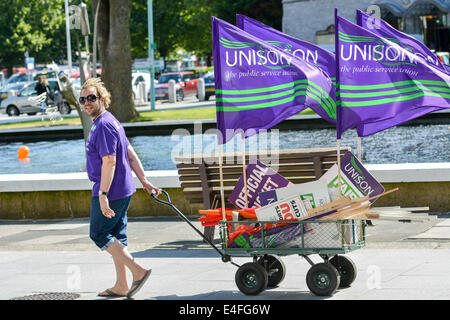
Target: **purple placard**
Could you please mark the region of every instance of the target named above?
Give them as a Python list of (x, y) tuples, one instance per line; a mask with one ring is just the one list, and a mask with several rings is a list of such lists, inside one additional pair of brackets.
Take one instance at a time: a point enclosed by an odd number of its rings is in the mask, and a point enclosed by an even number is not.
[[(265, 191), (285, 187), (292, 184), (291, 182), (258, 160), (254, 163), (250, 163), (246, 167), (248, 207), (253, 208), (262, 206), (259, 197), (259, 193)], [(242, 175), (239, 179), (233, 191), (228, 200), (230, 202), (239, 208), (245, 208), (245, 199), (244, 180)]]
[[(385, 191), (384, 187), (370, 174), (356, 157), (348, 150), (341, 159), (341, 170), (342, 172), (364, 196), (368, 196), (369, 198), (382, 193)], [(377, 199), (374, 199), (370, 202), (373, 202)]]

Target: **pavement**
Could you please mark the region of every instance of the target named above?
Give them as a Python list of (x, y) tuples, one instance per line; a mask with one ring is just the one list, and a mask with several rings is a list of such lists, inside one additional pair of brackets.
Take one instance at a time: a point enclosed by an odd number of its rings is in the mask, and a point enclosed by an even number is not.
[[(194, 300), (205, 303), (218, 300), (236, 303), (240, 301), (281, 300), (450, 300), (450, 277), (447, 272), (450, 259), (450, 215), (446, 214), (432, 215), (429, 221), (405, 223), (396, 221), (372, 220), (374, 225), (366, 227), (366, 247), (345, 254), (356, 264), (358, 275), (351, 287), (339, 290), (331, 297), (318, 297), (309, 292), (305, 278), (310, 266), (306, 260), (296, 255), (281, 257), (287, 269), (285, 280), (277, 287), (263, 292), (256, 296), (246, 296), (238, 290), (234, 280), (237, 267), (229, 263), (223, 263), (218, 253), (205, 243), (189, 225), (176, 216), (157, 218), (130, 218), (128, 227), (129, 251), (140, 264), (147, 268), (152, 268), (152, 273), (147, 283), (135, 296), (133, 300), (170, 300), (175, 301)], [(89, 239), (89, 219), (59, 221), (0, 221), (0, 300), (27, 299), (34, 295), (44, 295), (48, 300), (53, 294), (61, 299), (94, 300), (105, 300), (96, 294), (113, 285), (115, 278), (113, 261), (107, 252), (100, 251)], [(251, 257), (233, 257), (233, 262), (240, 265), (251, 261)], [(316, 263), (323, 261), (317, 254), (310, 257)], [(193, 225), (201, 229), (199, 222), (192, 218)], [(216, 231), (215, 243), (220, 244)], [(115, 298), (122, 301), (127, 298)]]

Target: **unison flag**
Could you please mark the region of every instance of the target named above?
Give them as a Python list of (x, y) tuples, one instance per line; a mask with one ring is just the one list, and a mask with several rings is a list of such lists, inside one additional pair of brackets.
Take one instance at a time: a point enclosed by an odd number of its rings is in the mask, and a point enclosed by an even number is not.
[(324, 100), (328, 107), (324, 110), (326, 114), (325, 120), (334, 123), (336, 122), (336, 91), (335, 86), (336, 76), (335, 55), (331, 52), (307, 41), (303, 41), (283, 33), (260, 22), (243, 15), (237, 14), (236, 17), (236, 23), (237, 27), (252, 35), (257, 37), (273, 45), (274, 46), (282, 48), (284, 51), (292, 53), (296, 58), (305, 60), (324, 71), (329, 76), (333, 82), (333, 85), (329, 101)]
[[(372, 16), (357, 9), (357, 24), (362, 27), (376, 34), (397, 44), (403, 48), (419, 56), (422, 56), (424, 62), (428, 63), (428, 65), (450, 75), (449, 67), (442, 63), (436, 55), (432, 53), (430, 49), (426, 47), (423, 43), (411, 36), (403, 33), (397, 30), (383, 20)], [(424, 106), (417, 108), (413, 108), (404, 111), (399, 115), (388, 119), (364, 124), (357, 127), (358, 136), (367, 136), (403, 123), (429, 113), (444, 109), (440, 106)]]
[(358, 126), (358, 136), (367, 136), (430, 112), (450, 107), (450, 76), (445, 72), (429, 64), (424, 56), (408, 50), (397, 43), (354, 24), (343, 18), (336, 16), (336, 57), (339, 70), (340, 106), (337, 113), (337, 138), (340, 139), (342, 133), (351, 128)]
[(270, 128), (287, 118), (309, 107), (321, 116), (326, 117), (327, 102), (331, 101), (332, 81), (328, 75), (312, 64), (304, 60), (297, 59), (294, 55), (270, 44), (216, 17), (212, 17), (213, 55), (215, 72), (217, 127), (219, 131), (218, 144), (224, 144), (240, 131), (244, 137), (248, 137), (262, 130)]
[(435, 68), (436, 68), (445, 73), (449, 73), (449, 70), (429, 48), (417, 39), (394, 28), (387, 22), (375, 16), (372, 16), (367, 13), (357, 9), (357, 24), (363, 28), (370, 31), (379, 36), (398, 44), (398, 45), (414, 54), (422, 57), (426, 63)]

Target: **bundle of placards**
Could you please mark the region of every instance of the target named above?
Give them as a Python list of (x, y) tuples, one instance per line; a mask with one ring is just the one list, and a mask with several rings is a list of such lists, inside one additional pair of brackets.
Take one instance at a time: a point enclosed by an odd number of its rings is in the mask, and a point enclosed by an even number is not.
[[(347, 152), (341, 159), (341, 174), (339, 183), (337, 164), (333, 166), (318, 180), (300, 184), (293, 184), (283, 177), (258, 161), (255, 165), (247, 165), (247, 177), (251, 177), (253, 172), (257, 171), (261, 187), (258, 193), (251, 194), (250, 208), (242, 207), (243, 182), (241, 177), (228, 200), (238, 208), (225, 210), (225, 217), (227, 221), (248, 220), (273, 221), (282, 220), (290, 220), (308, 218), (316, 212), (330, 208), (335, 208), (339, 211), (341, 219), (345, 219), (343, 214), (352, 213), (364, 213), (375, 200), (385, 191), (383, 187), (363, 166), (354, 156), (351, 152)], [(213, 209), (209, 210), (198, 210), (202, 216), (199, 220), (203, 226), (217, 225), (223, 217), (222, 209)], [(322, 212), (323, 217), (331, 212)], [(341, 195), (337, 192), (340, 185)], [(271, 183), (265, 183), (269, 178)], [(253, 191), (258, 192), (255, 187)], [(284, 187), (275, 187), (279, 185)], [(235, 215), (233, 220), (233, 211)]]
[(398, 190), (396, 188), (371, 198), (367, 197), (352, 199), (346, 197), (306, 211), (305, 206), (298, 196), (288, 198), (255, 210), (256, 220), (253, 225), (245, 224), (239, 225), (236, 230), (230, 234), (227, 246), (231, 248), (261, 248), (290, 247), (340, 247), (342, 243), (349, 244), (356, 241), (362, 240), (361, 226), (362, 220), (378, 218), (377, 214), (370, 213), (371, 200)]
[[(211, 226), (218, 225), (223, 218), (230, 222), (228, 226), (229, 238), (227, 245), (231, 247), (259, 247), (265, 241), (264, 246), (275, 247), (299, 245), (299, 238), (311, 245), (326, 237), (329, 244), (338, 245), (343, 238), (348, 239), (356, 233), (360, 236), (359, 232), (362, 220), (376, 219), (380, 214), (370, 212), (371, 204), (380, 197), (398, 189), (394, 189), (386, 192), (383, 187), (364, 167), (354, 156), (351, 152), (347, 152), (341, 159), (341, 167), (340, 182), (338, 178), (338, 169), (336, 163), (318, 180), (300, 184), (292, 184), (277, 173), (271, 172), (260, 162), (253, 166), (249, 165), (247, 174), (250, 178), (253, 170), (258, 170), (258, 176), (264, 187), (256, 194), (252, 194), (253, 208), (242, 208), (242, 177), (228, 200), (235, 205), (237, 209), (226, 209), (223, 216), (222, 209), (200, 210), (202, 226)], [(348, 220), (343, 232), (336, 224), (326, 222)], [(270, 173), (270, 180), (278, 182), (269, 184), (263, 183), (265, 178), (264, 172)], [(240, 223), (240, 221), (256, 221), (253, 223)], [(267, 188), (270, 186), (283, 185), (282, 187)], [(303, 223), (292, 223), (292, 221), (306, 221)]]

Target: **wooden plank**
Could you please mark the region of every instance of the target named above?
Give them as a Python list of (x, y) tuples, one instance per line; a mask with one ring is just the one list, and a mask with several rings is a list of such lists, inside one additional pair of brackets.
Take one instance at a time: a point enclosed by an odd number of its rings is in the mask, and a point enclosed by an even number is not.
[[(247, 157), (253, 157), (262, 158), (266, 155), (273, 155), (276, 151), (280, 158), (292, 158), (311, 157), (316, 155), (323, 156), (328, 156), (336, 155), (337, 148), (312, 148), (308, 149), (296, 149), (274, 150), (262, 150), (245, 152)], [(206, 162), (210, 162), (219, 158), (217, 154), (188, 154), (186, 155), (179, 155), (175, 157), (175, 162), (189, 162), (195, 160), (200, 164), (202, 158)], [(241, 154), (240, 152), (233, 152), (231, 153), (223, 153), (223, 159), (230, 158), (239, 158)], [(340, 147), (341, 152), (342, 156), (347, 151), (352, 149), (349, 147)], [(271, 158), (268, 156), (266, 156), (266, 158)]]
[(320, 157), (316, 156), (312, 158), (314, 159), (313, 160), (314, 168), (315, 178), (318, 179), (323, 175), (322, 166), (322, 162)]
[[(309, 165), (314, 166), (314, 158), (290, 159), (272, 159), (266, 158), (268, 159), (257, 159), (264, 163), (268, 166), (271, 167), (275, 166), (280, 167), (296, 165)], [(335, 164), (337, 160), (336, 156), (332, 157), (317, 157), (320, 161), (320, 163), (328, 165), (330, 167)], [(190, 169), (197, 168), (199, 164), (197, 163), (177, 163), (177, 169)], [(238, 162), (229, 162), (223, 164), (223, 168), (242, 167), (242, 161)], [(205, 163), (208, 168), (218, 168), (218, 163)], [(249, 164), (249, 161), (245, 162)]]
[(406, 215), (389, 215), (379, 214), (379, 220), (397, 221), (402, 222), (421, 222), (432, 221), (437, 219), (437, 216), (418, 216), (414, 214)]
[(366, 206), (355, 207), (348, 209), (329, 214), (320, 218), (322, 220), (339, 220), (352, 219), (353, 216), (357, 216), (364, 213), (368, 212), (369, 208), (369, 205), (364, 205)]
[(308, 211), (307, 213), (308, 217), (311, 217), (326, 213), (330, 211), (335, 210), (345, 205), (348, 205), (351, 201), (349, 197), (345, 197), (333, 202), (331, 202), (322, 206), (317, 207)]
[(381, 212), (387, 211), (391, 212), (402, 211), (416, 212), (429, 211), (429, 207), (411, 207), (403, 208), (399, 206), (396, 206), (392, 207), (373, 207), (373, 211), (374, 210)]
[(204, 207), (204, 209), (210, 209), (211, 205), (211, 201), (210, 197), (211, 193), (208, 180), (208, 176), (206, 170), (206, 168), (204, 164), (200, 164), (202, 165), (199, 165), (199, 170), (201, 182), (202, 191), (202, 195)]

